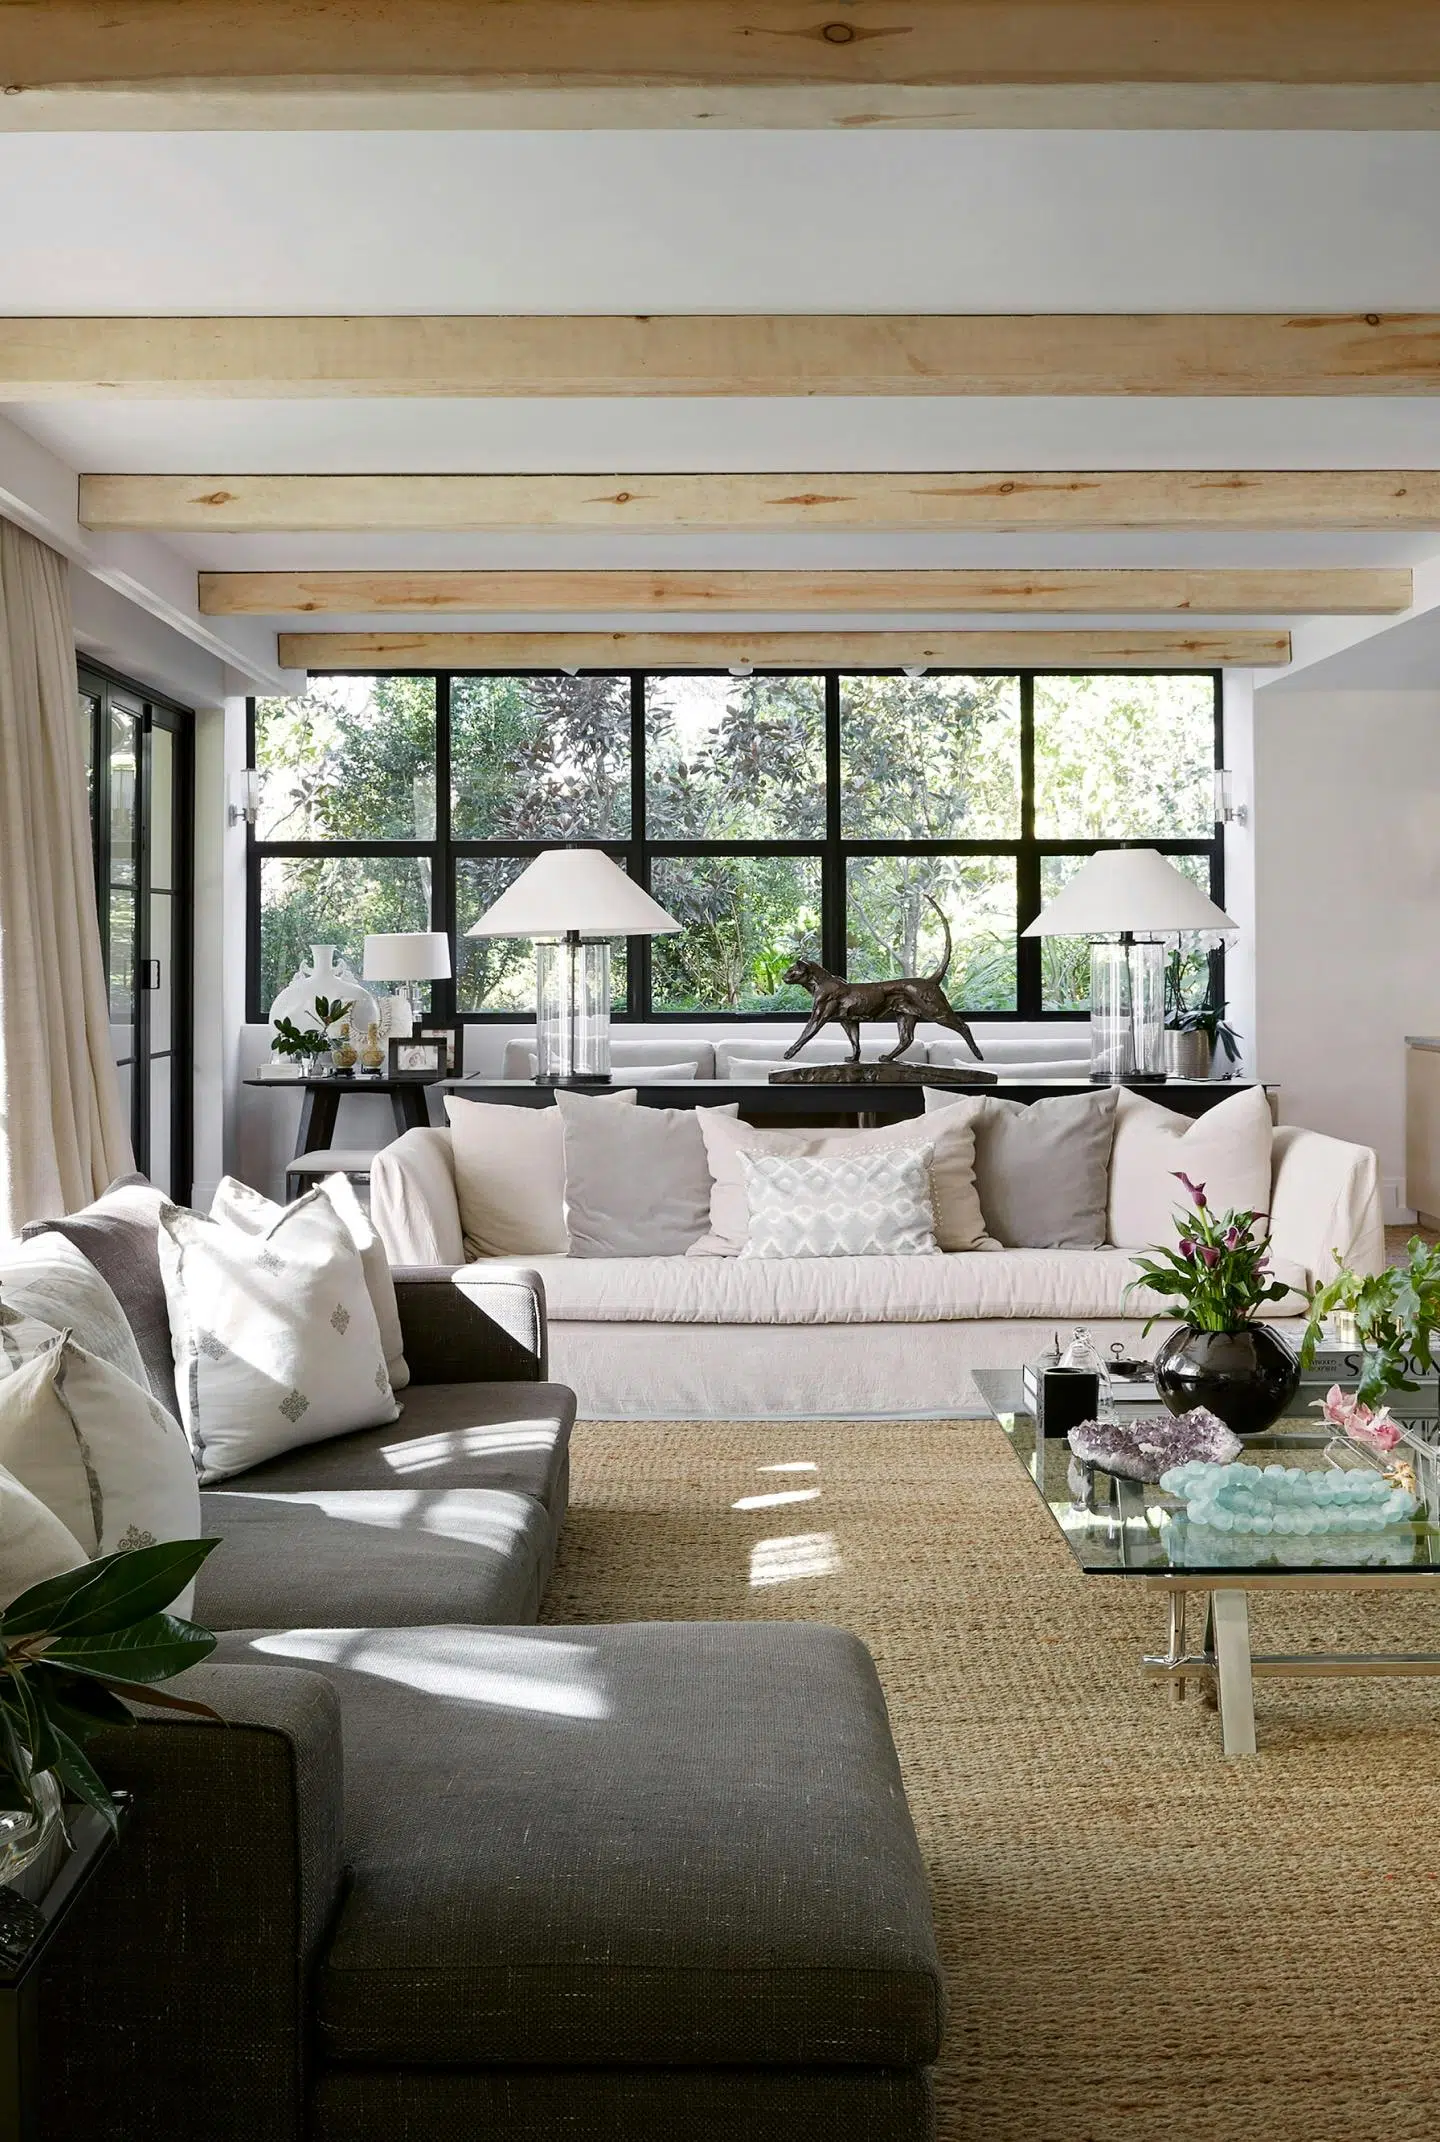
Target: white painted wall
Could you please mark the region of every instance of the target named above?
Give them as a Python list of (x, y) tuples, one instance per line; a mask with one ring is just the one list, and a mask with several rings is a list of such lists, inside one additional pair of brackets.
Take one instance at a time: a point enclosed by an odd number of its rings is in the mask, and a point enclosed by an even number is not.
[(1404, 1193), (1404, 1035), (1440, 1030), (1440, 691), (1300, 693), (1291, 689), (1257, 693), (1255, 709), (1256, 767), (1255, 824), (1259, 1070), (1281, 1084), (1281, 1118), (1373, 1146), (1378, 1151), (1391, 1218), (1410, 1217)]

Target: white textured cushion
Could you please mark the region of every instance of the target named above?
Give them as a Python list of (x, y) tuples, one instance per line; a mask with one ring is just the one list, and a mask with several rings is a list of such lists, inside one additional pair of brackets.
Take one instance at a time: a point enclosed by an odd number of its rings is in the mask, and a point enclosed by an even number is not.
[[(409, 1384), (409, 1370), (404, 1358), (402, 1332), (394, 1282), (383, 1244), (345, 1175), (334, 1172), (316, 1186), (336, 1210), (361, 1257), (362, 1269), (375, 1312), (392, 1389), (398, 1392)], [(228, 1222), (255, 1236), (268, 1233), (287, 1210), (236, 1178), (226, 1177), (219, 1183), (209, 1211), (212, 1219)]]
[[(563, 1253), (569, 1245), (564, 1213), (564, 1152), (561, 1114), (554, 1106), (535, 1108), (474, 1102), (447, 1093), (445, 1103), (451, 1127), (456, 1191), (466, 1254), (472, 1257)], [(634, 1104), (634, 1089), (594, 1097), (605, 1108)]]
[(808, 1157), (784, 1154), (740, 1155), (750, 1223), (741, 1257), (765, 1259), (937, 1255), (930, 1181), (931, 1145), (918, 1144), (839, 1155)]
[[(611, 1071), (628, 1079), (633, 1071), (682, 1065), (690, 1065), (696, 1078), (709, 1079), (715, 1076), (714, 1048), (710, 1041), (668, 1034), (647, 1039), (612, 1033), (611, 1050)], [(513, 1039), (506, 1043), (502, 1071), (503, 1078), (535, 1078), (538, 1065), (538, 1050), (534, 1040)]]
[(1189, 1207), (1188, 1195), (1175, 1177), (1179, 1171), (1205, 1187), (1210, 1208), (1218, 1214), (1234, 1208), (1266, 1213), (1270, 1205), (1273, 1128), (1268, 1098), (1260, 1087), (1242, 1090), (1193, 1120), (1126, 1088), (1120, 1091), (1111, 1155), (1108, 1218), (1109, 1241), (1123, 1247), (1165, 1246), (1177, 1239), (1172, 1215)]
[[(682, 1256), (705, 1232), (709, 1222), (711, 1182), (700, 1120), (703, 1110), (639, 1107), (617, 1110), (605, 1100), (562, 1089), (555, 1096), (562, 1127), (565, 1210), (569, 1255), (578, 1258), (663, 1255)], [(722, 1111), (734, 1119), (738, 1103)]]
[(974, 1178), (974, 1138), (968, 1113), (958, 1107), (923, 1123), (915, 1118), (872, 1129), (844, 1129), (836, 1131), (760, 1130), (711, 1109), (700, 1113), (712, 1180), (710, 1230), (688, 1253), (692, 1256), (739, 1256), (748, 1232), (748, 1209), (740, 1161), (741, 1152), (811, 1157), (847, 1155), (926, 1142), (932, 1145), (931, 1183), (937, 1241), (943, 1250), (993, 1247), (986, 1235)]
[[(200, 1505), (194, 1463), (179, 1424), (146, 1389), (60, 1332), (12, 1310), (0, 1309), (0, 1386), (7, 1401), (0, 1427), (0, 1462), (57, 1517), (90, 1558), (165, 1541), (200, 1537)], [(176, 1610), (187, 1612), (190, 1592)]]
[[(1152, 1305), (1146, 1295), (1125, 1292), (1137, 1269), (1129, 1253), (1113, 1249), (1082, 1251), (1014, 1250), (921, 1257), (849, 1257), (766, 1260), (725, 1257), (582, 1260), (554, 1258), (537, 1259), (552, 1327), (569, 1323), (630, 1323), (731, 1325), (922, 1324), (1031, 1318), (1067, 1323), (1130, 1320), (1136, 1336)], [(1306, 1283), (1303, 1268), (1276, 1258), (1277, 1276), (1293, 1285)], [(1295, 1299), (1266, 1307), (1270, 1317), (1292, 1318), (1303, 1305)]]
[(67, 1329), (89, 1353), (113, 1366), (148, 1391), (149, 1383), (136, 1340), (123, 1310), (109, 1284), (89, 1259), (62, 1234), (46, 1232), (0, 1248), (0, 1302), (58, 1331)]
[(399, 1413), (359, 1252), (335, 1206), (318, 1188), (284, 1211), (262, 1234), (169, 1206), (162, 1212), (158, 1244), (173, 1337), (178, 1396), (202, 1482), (209, 1484), (293, 1448), (394, 1420)]
[[(29, 1588), (83, 1565), (89, 1557), (63, 1523), (10, 1472), (0, 1465), (0, 1607), (8, 1606), (15, 1597)], [(0, 1441), (6, 1434), (11, 1413), (27, 1403), (24, 1392), (0, 1384)]]

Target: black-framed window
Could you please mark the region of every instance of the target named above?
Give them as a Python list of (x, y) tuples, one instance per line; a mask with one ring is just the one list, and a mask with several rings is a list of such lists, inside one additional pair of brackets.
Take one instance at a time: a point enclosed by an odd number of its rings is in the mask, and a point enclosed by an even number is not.
[(1214, 808), (1214, 770), (1224, 759), (1218, 672), (820, 673), (411, 673), (314, 675), (304, 700), (251, 702), (251, 761), (261, 772), (260, 816), (249, 841), (248, 1017), (259, 1021), (314, 942), (336, 943), (358, 969), (367, 932), (444, 929), (457, 944), (455, 980), (433, 986), (433, 1013), (462, 1020), (517, 1019), (535, 1009), (529, 944), (468, 938), (465, 930), (540, 850), (569, 840), (602, 847), (686, 926), (680, 935), (616, 945), (616, 1015), (636, 1019), (795, 1018), (809, 998), (783, 976), (797, 956), (861, 977), (934, 970), (951, 931), (950, 997), (970, 1019), (1071, 1020), (1087, 1012), (1088, 954), (1084, 943), (1023, 939), (1022, 929), (1091, 853), (1136, 842), (1158, 847), (1223, 905), (1223, 846)]

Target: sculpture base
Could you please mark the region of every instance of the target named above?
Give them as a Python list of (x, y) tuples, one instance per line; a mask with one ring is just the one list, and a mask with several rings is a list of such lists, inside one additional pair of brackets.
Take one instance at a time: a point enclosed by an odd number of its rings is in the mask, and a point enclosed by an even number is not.
[(977, 1067), (923, 1066), (900, 1063), (852, 1062), (837, 1064), (805, 1065), (769, 1074), (769, 1083), (817, 1085), (894, 1085), (971, 1086), (996, 1084), (998, 1073)]

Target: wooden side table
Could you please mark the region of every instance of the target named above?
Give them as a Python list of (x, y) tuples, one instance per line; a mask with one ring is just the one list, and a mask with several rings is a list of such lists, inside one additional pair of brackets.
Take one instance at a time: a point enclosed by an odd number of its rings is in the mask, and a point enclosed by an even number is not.
[[(71, 1806), (65, 1812), (72, 1845), (44, 1893), (32, 1901), (11, 1888), (0, 1888), (0, 2142), (34, 2142), (40, 2133), (39, 1989), (41, 1968), (57, 1934), (88, 1889), (117, 1839), (98, 1813)], [(116, 1794), (123, 1824), (127, 1810), (126, 1796)]]
[(440, 1082), (415, 1076), (396, 1077), (312, 1076), (301, 1079), (246, 1078), (244, 1085), (286, 1092), (303, 1091), (303, 1098), (295, 1157), (334, 1145), (340, 1101), (350, 1096), (386, 1095), (390, 1099), (397, 1136), (412, 1128), (425, 1128), (430, 1121), (425, 1096), (429, 1086)]

